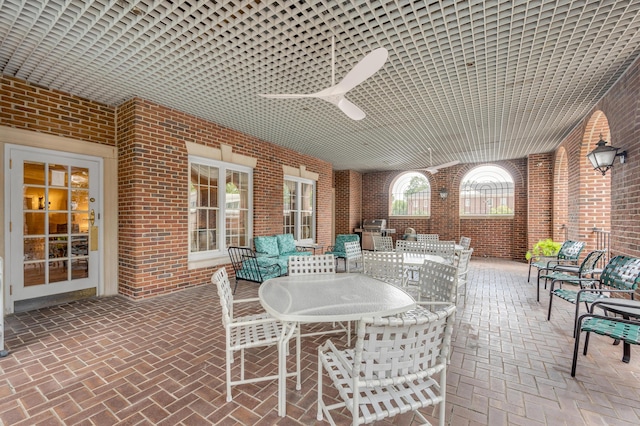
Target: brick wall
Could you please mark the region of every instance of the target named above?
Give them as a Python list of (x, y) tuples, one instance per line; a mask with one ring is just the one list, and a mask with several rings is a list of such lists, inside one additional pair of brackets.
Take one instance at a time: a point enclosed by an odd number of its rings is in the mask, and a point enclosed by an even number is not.
[(537, 154), (529, 156), (527, 163), (528, 176), (527, 183), (529, 201), (528, 206), (528, 229), (527, 250), (531, 249), (537, 242), (554, 236), (554, 228), (553, 193), (554, 195), (553, 153), (547, 153), (545, 154)]
[(218, 148), (221, 142), (232, 147), (234, 152), (259, 159), (254, 174), (254, 235), (274, 235), (282, 232), (282, 212), (283, 164), (292, 167), (306, 166), (306, 170), (320, 174), (317, 184), (317, 242), (326, 245), (330, 244), (332, 168), (330, 164), (292, 151), (145, 100), (134, 99), (118, 107), (119, 185), (121, 189), (119, 203), (120, 267), (120, 292), (136, 299), (209, 282), (212, 269), (187, 270), (188, 248), (187, 244), (188, 214), (187, 208), (188, 156), (185, 145), (187, 141)]
[(348, 170), (334, 171), (335, 205), (335, 213), (336, 217), (335, 228), (336, 235), (353, 233), (355, 228), (357, 228), (361, 225), (362, 217), (362, 175), (356, 171)]
[(115, 108), (57, 91), (41, 88), (12, 77), (0, 76), (0, 124), (7, 126), (113, 146), (115, 145)]
[[(526, 160), (522, 159), (494, 163), (507, 169), (515, 180), (515, 206), (514, 219), (461, 219), (459, 213), (459, 191), (460, 183), (465, 174), (477, 165), (467, 164), (455, 166), (442, 170), (433, 175), (425, 172), (425, 177), (429, 180), (432, 191), (430, 218), (389, 218), (389, 193), (392, 182), (402, 171), (398, 171), (367, 173), (363, 175), (363, 204), (362, 213), (364, 218), (387, 218), (387, 226), (396, 229), (395, 239), (401, 238), (407, 227), (414, 228), (417, 233), (438, 233), (441, 240), (451, 240), (458, 241), (461, 235), (471, 237), (475, 256), (484, 256), (523, 260), (527, 247), (527, 189), (525, 185), (526, 169)], [(442, 188), (446, 188), (448, 192), (447, 199), (441, 199), (438, 192)]]

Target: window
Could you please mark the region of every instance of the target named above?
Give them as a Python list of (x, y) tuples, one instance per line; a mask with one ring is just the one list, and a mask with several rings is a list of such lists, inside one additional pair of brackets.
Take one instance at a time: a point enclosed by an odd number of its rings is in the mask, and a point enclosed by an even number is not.
[(430, 206), (431, 190), (430, 185), (427, 179), (423, 174), (416, 172), (410, 172), (399, 175), (394, 181), (391, 186), (391, 193), (389, 211), (389, 216), (430, 216)]
[(288, 233), (293, 234), (295, 240), (311, 238), (315, 240), (315, 181), (300, 178), (285, 176), (283, 191), (283, 233)]
[(514, 207), (514, 184), (511, 175), (505, 170), (496, 166), (481, 166), (473, 169), (462, 179), (460, 190), (460, 196), (461, 216), (512, 216)]
[(228, 246), (248, 246), (251, 237), (252, 199), (252, 169), (238, 165), (225, 163), (214, 160), (190, 156), (189, 217), (189, 260), (200, 260), (213, 257), (226, 255)]

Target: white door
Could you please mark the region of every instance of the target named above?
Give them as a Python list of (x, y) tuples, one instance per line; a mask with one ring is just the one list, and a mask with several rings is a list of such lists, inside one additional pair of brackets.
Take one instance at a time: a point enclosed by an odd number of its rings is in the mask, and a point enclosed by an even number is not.
[(8, 173), (8, 187), (10, 212), (9, 225), (10, 244), (7, 257), (11, 257), (9, 274), (10, 298), (15, 301), (92, 288), (99, 289), (99, 261), (101, 213), (101, 188), (102, 162), (100, 158), (76, 155), (38, 149), (10, 146), (5, 154), (9, 161)]

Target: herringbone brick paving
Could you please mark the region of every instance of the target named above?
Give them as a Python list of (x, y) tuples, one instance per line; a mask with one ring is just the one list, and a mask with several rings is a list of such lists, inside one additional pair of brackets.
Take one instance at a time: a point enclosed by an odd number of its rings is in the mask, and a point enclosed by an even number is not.
[[(11, 355), (0, 360), (0, 422), (5, 425), (302, 425), (322, 425), (316, 419), (316, 349), (326, 335), (303, 339), (302, 390), (296, 392), (293, 380), (288, 381), (287, 418), (277, 417), (276, 382), (269, 382), (233, 387), (233, 402), (225, 401), (224, 370), (224, 334), (221, 326), (219, 302), (213, 284), (153, 299), (135, 302), (122, 297), (94, 298), (6, 317), (6, 345)], [(521, 263), (482, 259), (472, 260), (466, 304), (460, 301), (447, 387), (447, 423), (453, 425), (640, 425), (640, 353), (633, 353), (630, 364), (621, 363), (622, 348), (597, 335), (591, 339), (588, 357), (580, 355), (576, 379), (569, 377), (573, 344), (571, 333), (574, 306), (562, 301), (555, 302), (551, 321), (546, 321), (547, 294), (542, 292), (541, 303), (535, 302), (535, 286), (526, 282), (527, 266)], [(270, 348), (248, 352), (247, 370), (269, 375), (276, 372), (275, 350)], [(257, 296), (257, 285), (241, 282), (236, 298)], [(412, 416), (404, 415), (376, 425), (409, 425)], [(337, 417), (340, 424), (349, 424), (347, 415)]]

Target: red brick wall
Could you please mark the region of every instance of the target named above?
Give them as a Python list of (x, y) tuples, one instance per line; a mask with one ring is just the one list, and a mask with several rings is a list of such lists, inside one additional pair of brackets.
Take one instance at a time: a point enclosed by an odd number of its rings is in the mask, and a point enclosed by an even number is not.
[(235, 153), (259, 158), (254, 172), (254, 235), (274, 235), (282, 232), (282, 210), (283, 164), (293, 167), (305, 165), (307, 170), (319, 174), (317, 185), (317, 242), (326, 245), (330, 244), (332, 168), (330, 164), (283, 148), (145, 100), (133, 99), (118, 108), (119, 185), (121, 189), (119, 202), (120, 268), (120, 292), (134, 298), (146, 297), (208, 282), (212, 269), (187, 270), (188, 247), (187, 242), (187, 208), (188, 156), (184, 141), (219, 148), (221, 142), (231, 146)]
[(348, 170), (334, 171), (335, 205), (335, 213), (336, 217), (335, 228), (335, 234), (346, 234), (353, 233), (355, 228), (357, 228), (361, 225), (362, 217), (362, 175), (356, 171)]
[(0, 124), (11, 127), (17, 128), (113, 146), (115, 145), (115, 108), (57, 91), (45, 89), (27, 83), (22, 80), (5, 76), (0, 76)]
[[(387, 218), (387, 226), (396, 229), (395, 239), (401, 238), (407, 226), (413, 228), (419, 233), (438, 233), (441, 240), (451, 240), (458, 241), (461, 235), (471, 237), (475, 256), (499, 257), (513, 259), (524, 259), (527, 241), (527, 194), (525, 183), (526, 171), (526, 159), (494, 163), (507, 169), (515, 180), (515, 219), (461, 219), (459, 213), (459, 189), (462, 178), (476, 164), (464, 164), (444, 169), (433, 175), (425, 172), (425, 176), (429, 181), (432, 189), (431, 206), (431, 217), (410, 219), (400, 218), (389, 218), (389, 193), (392, 182), (402, 171), (368, 173), (363, 175), (363, 218)], [(447, 188), (448, 196), (444, 200), (439, 197), (440, 188)]]
[(527, 250), (531, 249), (538, 241), (554, 237), (553, 198), (554, 191), (553, 187), (554, 183), (553, 176), (553, 153), (547, 153), (545, 154), (537, 154), (529, 156), (528, 161), (528, 179), (527, 183), (529, 200), (528, 207), (528, 233)]

